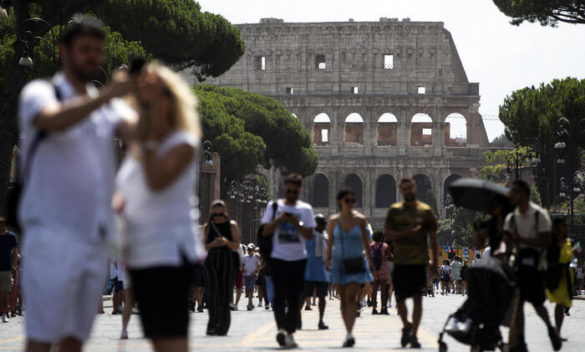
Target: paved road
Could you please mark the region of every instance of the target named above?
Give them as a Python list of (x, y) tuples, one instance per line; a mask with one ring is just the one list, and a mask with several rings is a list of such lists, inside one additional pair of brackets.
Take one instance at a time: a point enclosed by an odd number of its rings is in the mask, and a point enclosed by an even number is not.
[[(208, 314), (197, 313), (192, 315), (191, 338), (191, 351), (275, 351), (277, 347), (274, 337), (275, 331), (272, 312), (257, 308), (253, 312), (242, 311), (234, 312), (232, 316), (232, 327), (228, 337), (208, 337), (204, 334)], [(355, 351), (400, 351), (399, 341), (401, 325), (394, 309), (391, 316), (371, 316), (369, 309), (364, 311), (357, 322), (354, 331), (357, 341)], [(296, 334), (296, 339), (302, 350), (313, 351), (332, 351), (339, 350), (345, 335), (343, 323), (340, 317), (338, 300), (329, 301), (325, 320), (331, 329), (325, 332), (316, 330), (318, 317), (317, 310), (303, 312), (303, 321), (304, 329)], [(149, 345), (141, 336), (138, 316), (134, 315), (129, 328), (130, 339), (126, 341), (118, 340), (122, 317), (106, 314), (97, 317), (93, 333), (86, 351), (150, 351)], [(461, 296), (451, 295), (425, 299), (425, 313), (423, 319), (423, 329), (419, 334), (419, 339), (423, 346), (422, 351), (437, 351), (437, 334), (441, 329), (447, 316), (455, 310), (464, 300)], [(582, 330), (585, 325), (585, 301), (575, 301), (571, 316), (567, 317), (563, 330), (563, 336), (569, 337), (569, 342), (565, 344), (563, 351), (584, 351), (585, 335)], [(18, 351), (22, 349), (24, 339), (23, 332), (23, 318), (18, 317), (5, 324), (0, 324), (0, 351)], [(535, 315), (533, 309), (527, 309), (527, 340), (531, 351), (544, 352), (552, 351), (544, 326)], [(468, 347), (447, 338), (449, 352), (469, 351)], [(106, 311), (110, 313), (111, 309), (106, 305)], [(246, 304), (240, 303), (241, 308)]]

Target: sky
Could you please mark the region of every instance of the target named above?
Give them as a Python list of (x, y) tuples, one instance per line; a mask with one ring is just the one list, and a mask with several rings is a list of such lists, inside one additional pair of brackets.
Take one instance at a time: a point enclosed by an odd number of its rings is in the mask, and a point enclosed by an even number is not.
[(543, 27), (536, 23), (525, 23), (519, 26), (509, 24), (510, 19), (500, 12), (491, 0), (287, 0), (249, 0), (245, 1), (227, 0), (199, 0), (202, 10), (220, 14), (234, 24), (259, 22), (260, 18), (269, 17), (282, 18), (286, 22), (305, 22), (348, 21), (351, 17), (356, 21), (379, 21), (379, 17), (400, 18), (409, 18), (413, 21), (441, 21), (451, 33), (470, 82), (479, 82), (481, 99), (480, 111), (490, 140), (502, 134), (505, 126), (498, 120), (498, 109), (505, 97), (515, 90), (569, 76), (585, 79), (585, 25), (560, 24), (557, 28)]

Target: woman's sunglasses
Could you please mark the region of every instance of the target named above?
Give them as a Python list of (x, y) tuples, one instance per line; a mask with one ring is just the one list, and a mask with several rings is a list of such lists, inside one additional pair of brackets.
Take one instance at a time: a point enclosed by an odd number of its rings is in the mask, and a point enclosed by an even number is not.
[(213, 213), (212, 216), (213, 218), (220, 217), (225, 217), (225, 213)]
[(352, 204), (356, 203), (356, 199), (352, 198), (345, 198), (344, 201), (344, 203), (348, 204)]

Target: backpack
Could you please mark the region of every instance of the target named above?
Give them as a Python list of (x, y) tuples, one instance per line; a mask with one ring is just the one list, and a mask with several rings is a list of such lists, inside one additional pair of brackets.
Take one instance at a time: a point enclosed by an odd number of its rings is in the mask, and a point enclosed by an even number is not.
[(450, 278), (447, 269), (446, 271), (443, 265), (440, 269), (440, 280), (442, 281), (446, 281), (450, 280)]
[[(269, 236), (264, 236), (263, 233), (264, 225), (261, 225), (257, 232), (257, 243), (260, 248), (260, 252), (262, 257), (267, 262), (271, 255), (273, 246), (273, 242), (272, 240), (273, 234), (267, 235)], [(272, 211), (272, 221), (274, 221), (276, 215), (276, 211), (278, 207), (277, 201), (273, 201), (271, 205)]]
[(376, 245), (372, 246), (372, 258), (374, 266), (375, 271), (381, 270), (380, 269), (382, 265), (382, 260), (383, 252), (382, 254), (383, 245), (382, 243), (376, 250), (375, 246)]

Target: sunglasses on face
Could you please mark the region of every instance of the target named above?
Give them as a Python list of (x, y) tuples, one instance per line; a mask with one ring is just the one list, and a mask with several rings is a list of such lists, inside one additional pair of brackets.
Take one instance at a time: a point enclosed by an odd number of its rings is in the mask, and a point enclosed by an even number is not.
[(223, 213), (213, 213), (212, 216), (212, 217), (216, 218), (214, 217), (223, 217), (226, 215)]
[(296, 196), (294, 195), (299, 195), (299, 191), (293, 190), (287, 190), (286, 193), (287, 195), (291, 195)]
[(344, 201), (345, 204), (352, 204), (356, 203), (356, 200), (353, 198), (345, 198)]

